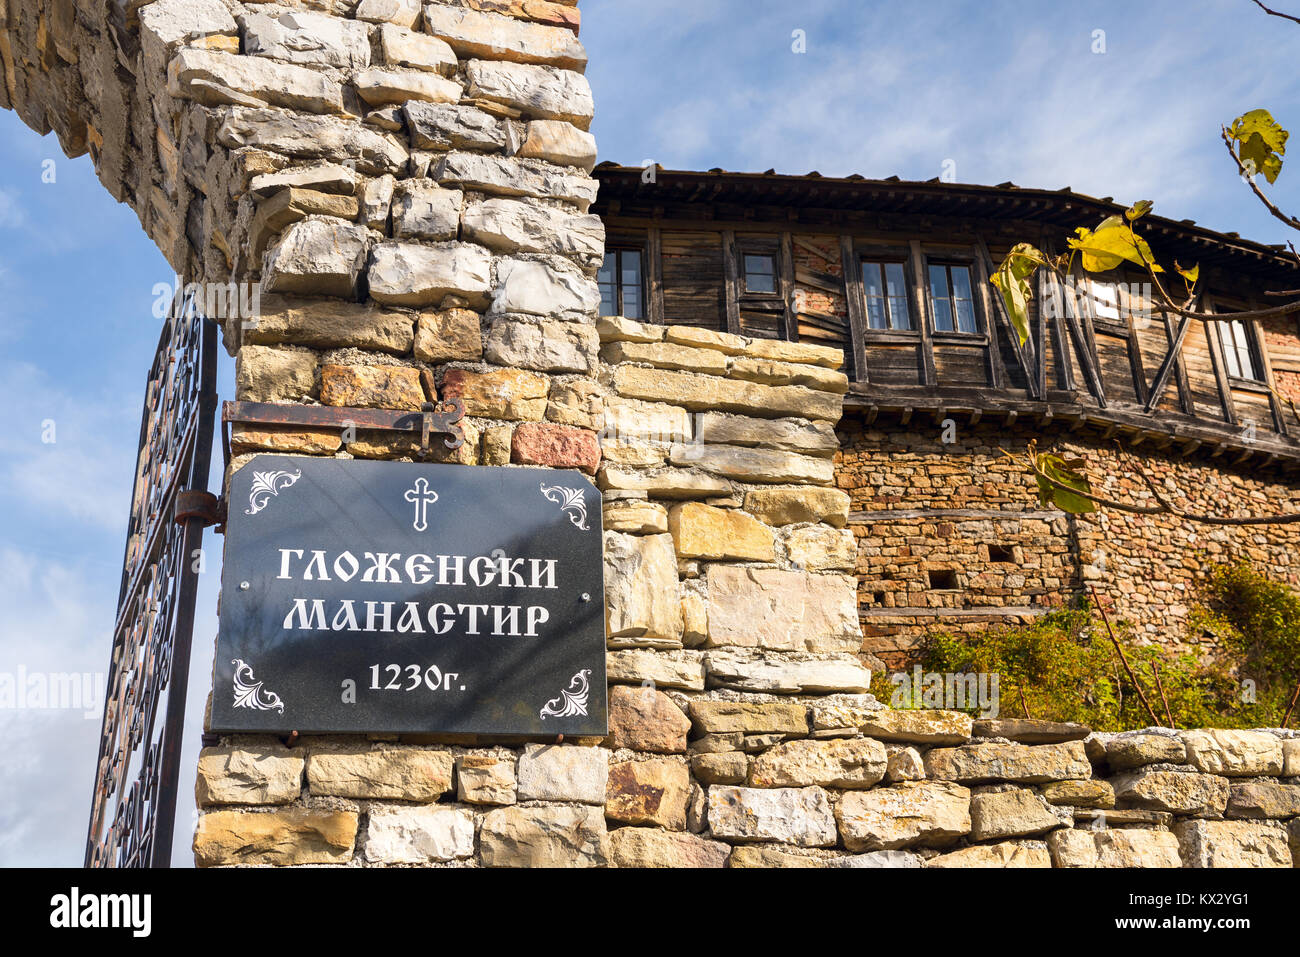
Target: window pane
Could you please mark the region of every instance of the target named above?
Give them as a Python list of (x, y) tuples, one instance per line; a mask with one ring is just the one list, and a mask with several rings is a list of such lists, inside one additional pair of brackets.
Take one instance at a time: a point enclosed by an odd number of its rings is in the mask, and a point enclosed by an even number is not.
[(867, 308), (868, 326), (872, 329), (884, 330), (888, 328), (884, 300), (877, 297), (869, 297), (866, 302)]
[(975, 316), (969, 268), (962, 266), (952, 266), (950, 270), (957, 329), (962, 332), (975, 334), (978, 330)]
[(889, 263), (884, 266), (886, 289), (889, 300), (890, 327), (897, 330), (911, 330), (912, 326), (907, 300), (906, 284), (904, 266), (900, 263)]
[(1220, 338), (1223, 349), (1228, 374), (1235, 377), (1242, 377), (1242, 370), (1239, 360), (1238, 352), (1234, 341), (1232, 323), (1228, 322), (1219, 324)]
[(776, 292), (774, 257), (759, 255), (744, 255), (745, 289), (749, 292), (772, 293)]
[(929, 269), (930, 290), (934, 313), (934, 327), (936, 331), (954, 331), (952, 309), (949, 297), (949, 291), (947, 271), (944, 267), (931, 265)]
[(641, 283), (641, 253), (636, 250), (623, 250), (619, 252), (621, 264), (621, 281), (624, 286), (635, 286), (639, 288)]
[(1117, 289), (1113, 283), (1103, 283), (1090, 280), (1089, 283), (1094, 317), (1113, 320), (1119, 320), (1120, 316), (1118, 305)]

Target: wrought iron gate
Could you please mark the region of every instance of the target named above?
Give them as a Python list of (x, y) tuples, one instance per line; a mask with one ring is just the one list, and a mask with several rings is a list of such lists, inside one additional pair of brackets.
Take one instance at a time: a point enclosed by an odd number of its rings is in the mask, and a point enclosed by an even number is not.
[(166, 318), (146, 387), (135, 476), (85, 858), (86, 867), (167, 867), (170, 860), (195, 602), (204, 527), (216, 521), (216, 498), (207, 492), (216, 403), (217, 325), (203, 317), (193, 299), (182, 299)]

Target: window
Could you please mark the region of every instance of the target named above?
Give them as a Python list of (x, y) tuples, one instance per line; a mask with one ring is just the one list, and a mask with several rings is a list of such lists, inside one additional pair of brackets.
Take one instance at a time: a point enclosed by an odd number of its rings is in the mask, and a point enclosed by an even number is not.
[(770, 255), (745, 253), (742, 256), (744, 289), (745, 293), (777, 294), (775, 257)]
[(1233, 377), (1257, 381), (1261, 378), (1258, 373), (1251, 344), (1250, 331), (1242, 320), (1218, 321), (1217, 326), (1225, 357), (1228, 374)]
[(642, 255), (640, 249), (624, 248), (607, 249), (597, 280), (601, 295), (601, 315), (639, 319), (643, 318), (642, 297)]
[(1014, 562), (1014, 550), (1012, 545), (996, 544), (991, 543), (988, 545), (989, 563), (1010, 563)]
[(1120, 315), (1118, 288), (1115, 283), (1097, 281), (1086, 277), (1077, 285), (1083, 294), (1083, 307), (1091, 318), (1115, 321), (1119, 321)]
[(969, 267), (960, 265), (930, 264), (929, 271), (930, 294), (934, 313), (934, 331), (939, 332), (956, 332), (974, 334), (978, 333)]
[(864, 291), (867, 309), (868, 328), (874, 330), (909, 330), (913, 328), (909, 308), (905, 268), (902, 262), (863, 261), (862, 266)]
[(930, 590), (955, 590), (959, 588), (957, 572), (951, 569), (929, 569), (927, 573), (927, 582)]

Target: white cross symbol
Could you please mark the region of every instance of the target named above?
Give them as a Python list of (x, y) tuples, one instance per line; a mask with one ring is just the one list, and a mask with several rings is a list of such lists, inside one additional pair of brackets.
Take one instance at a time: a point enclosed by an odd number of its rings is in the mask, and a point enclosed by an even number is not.
[(437, 493), (428, 487), (427, 479), (421, 477), (416, 479), (413, 488), (405, 492), (404, 498), (415, 505), (415, 517), (413, 526), (416, 531), (423, 531), (427, 529), (426, 518), (427, 505), (437, 502), (438, 498)]

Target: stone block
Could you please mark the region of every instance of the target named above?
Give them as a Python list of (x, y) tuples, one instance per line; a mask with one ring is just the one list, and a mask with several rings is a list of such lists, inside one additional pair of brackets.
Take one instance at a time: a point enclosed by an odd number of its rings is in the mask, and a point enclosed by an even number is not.
[(449, 369), (445, 375), (441, 392), (443, 398), (457, 397), (464, 401), (467, 415), (519, 421), (537, 421), (543, 418), (546, 407), (549, 383), (545, 376), (522, 370), (501, 369), (483, 373), (459, 369)]
[(642, 761), (625, 761), (611, 765), (604, 801), (606, 818), (624, 823), (653, 825), (676, 831), (685, 831), (687, 806), (690, 793), (690, 778), (687, 764), (680, 759), (660, 758)]
[(598, 807), (542, 806), (524, 807), (516, 806), (491, 810), (483, 818), (480, 830), (480, 861), (484, 867), (518, 867), (541, 868), (564, 867), (604, 867), (610, 862), (609, 837), (602, 812)]
[(653, 647), (681, 646), (682, 616), (678, 587), (676, 555), (671, 535), (634, 536), (615, 532), (604, 532), (607, 634), (612, 645)]
[(359, 821), (358, 812), (289, 807), (266, 813), (235, 811), (214, 811), (200, 816), (193, 842), (196, 866), (340, 864), (351, 860)]
[(708, 570), (708, 645), (713, 647), (730, 645), (784, 651), (805, 651), (817, 653), (858, 652), (862, 642), (857, 615), (856, 580), (848, 576), (811, 574), (773, 569), (711, 565)]
[(962, 782), (1001, 781), (1028, 783), (1046, 783), (1050, 781), (1091, 778), (1091, 766), (1082, 743), (1077, 741), (1059, 744), (1030, 746), (981, 744), (952, 748), (935, 748), (925, 755), (927, 774), (933, 779)]
[(943, 781), (923, 781), (864, 791), (850, 791), (841, 798), (836, 815), (845, 846), (852, 851), (888, 850), (919, 846), (940, 847), (951, 844), (971, 831), (970, 792), (964, 787)]
[(749, 767), (749, 784), (754, 787), (800, 787), (812, 785), (845, 789), (862, 789), (871, 787), (883, 778), (887, 765), (887, 756), (883, 745), (868, 738), (823, 740), (802, 739), (779, 743), (755, 757)]
[(303, 752), (276, 747), (265, 748), (224, 746), (205, 748), (200, 751), (196, 780), (196, 802), (201, 807), (225, 804), (287, 804), (300, 796), (305, 761)]
[(410, 367), (379, 365), (372, 366), (327, 364), (321, 367), (321, 402), (325, 405), (348, 407), (409, 410), (418, 411), (425, 398), (418, 370)]
[(799, 488), (795, 489), (760, 489), (745, 492), (744, 509), (769, 525), (780, 526), (810, 522), (824, 522), (840, 529), (848, 523), (849, 496), (841, 490), (832, 488)]
[(311, 753), (307, 760), (307, 780), (312, 795), (361, 799), (376, 799), (433, 802), (451, 789), (453, 760), (449, 752), (407, 747), (388, 747), (364, 751), (320, 751)]
[(377, 807), (370, 810), (365, 855), (370, 862), (389, 864), (424, 864), (472, 857), (474, 853), (475, 826), (473, 813), (467, 809), (435, 807)]
[(997, 840), (1013, 837), (1036, 835), (1061, 827), (1063, 823), (1049, 808), (1045, 801), (1033, 791), (1021, 789), (974, 794), (971, 799), (971, 838), (976, 841)]
[(573, 802), (599, 804), (604, 801), (609, 770), (609, 752), (602, 748), (555, 745), (527, 745), (519, 759), (517, 771), (517, 796), (520, 801), (536, 800)]
[(461, 754), (456, 759), (457, 799), (464, 802), (482, 805), (513, 805), (518, 800), (517, 791), (516, 762), (488, 755)]
[(415, 357), (423, 361), (437, 363), (459, 360), (474, 361), (482, 358), (481, 324), (479, 314), (469, 309), (452, 308), (446, 310), (422, 312), (418, 317), (413, 346)]
[(427, 246), (394, 241), (379, 243), (373, 249), (368, 270), (370, 296), (380, 303), (420, 307), (437, 305), (447, 296), (460, 296), (473, 306), (482, 307), (487, 304), (491, 289), (489, 252), (478, 245), (458, 242)]
[(624, 685), (615, 685), (609, 689), (609, 746), (615, 749), (627, 748), (638, 751), (664, 754), (685, 753), (687, 744), (686, 737), (692, 723), (670, 697), (651, 687), (631, 687)]
[(705, 839), (692, 834), (683, 834), (651, 827), (621, 827), (611, 833), (610, 838), (613, 864), (621, 868), (724, 868), (732, 848), (724, 843)]
[(672, 506), (668, 516), (668, 526), (679, 557), (715, 560), (730, 560), (771, 562), (775, 560), (775, 543), (773, 531), (746, 513), (733, 509), (723, 509), (692, 502)]
[(756, 788), (716, 785), (708, 788), (708, 818), (710, 831), (714, 836), (736, 842), (771, 841), (803, 847), (830, 847), (836, 843), (835, 819), (827, 793), (821, 787), (793, 788)]

